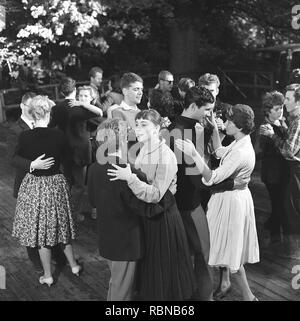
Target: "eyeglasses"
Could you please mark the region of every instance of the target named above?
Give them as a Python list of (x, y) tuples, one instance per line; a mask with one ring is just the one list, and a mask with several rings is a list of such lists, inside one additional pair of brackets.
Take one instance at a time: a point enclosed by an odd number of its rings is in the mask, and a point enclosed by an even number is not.
[(171, 83), (172, 85), (174, 81), (173, 80), (171, 81), (172, 80), (161, 79), (159, 80), (168, 82), (169, 86)]

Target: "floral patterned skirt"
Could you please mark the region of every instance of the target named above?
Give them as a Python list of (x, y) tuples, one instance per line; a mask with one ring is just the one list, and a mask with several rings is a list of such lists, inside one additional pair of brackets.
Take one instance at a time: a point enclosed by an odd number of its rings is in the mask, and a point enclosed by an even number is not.
[(75, 223), (72, 214), (69, 188), (65, 178), (62, 174), (58, 174), (50, 176), (42, 176), (38, 177), (28, 173), (23, 180), (18, 195), (15, 216), (13, 226), (12, 236), (17, 238), (20, 244), (28, 247), (47, 246), (53, 246), (59, 243), (68, 244), (71, 240), (75, 238)]

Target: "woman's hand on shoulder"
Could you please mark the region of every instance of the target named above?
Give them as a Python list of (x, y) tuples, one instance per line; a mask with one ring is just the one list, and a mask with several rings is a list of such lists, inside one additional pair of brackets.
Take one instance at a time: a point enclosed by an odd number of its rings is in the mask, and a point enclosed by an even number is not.
[(70, 107), (81, 106), (83, 105), (83, 103), (79, 101), (75, 100), (70, 100), (68, 103), (68, 104)]

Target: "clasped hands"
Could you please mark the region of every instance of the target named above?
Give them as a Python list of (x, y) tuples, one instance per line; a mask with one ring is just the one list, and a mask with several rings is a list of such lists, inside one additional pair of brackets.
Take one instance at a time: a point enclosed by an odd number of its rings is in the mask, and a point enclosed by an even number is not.
[(273, 127), (269, 124), (264, 124), (266, 125), (261, 125), (260, 128), (260, 132), (259, 130), (260, 135), (267, 136), (267, 137), (271, 137), (275, 134), (274, 131)]

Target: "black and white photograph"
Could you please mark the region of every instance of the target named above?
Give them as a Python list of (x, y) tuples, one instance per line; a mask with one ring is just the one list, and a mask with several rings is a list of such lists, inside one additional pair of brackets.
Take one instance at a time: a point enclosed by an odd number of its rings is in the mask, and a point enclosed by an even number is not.
[(101, 311), (103, 318), (146, 318), (160, 316), (201, 317), (199, 301), (251, 301), (255, 307), (266, 301), (300, 301), (300, 1), (282, 0), (0, 0), (0, 301), (83, 301), (106, 302)]

